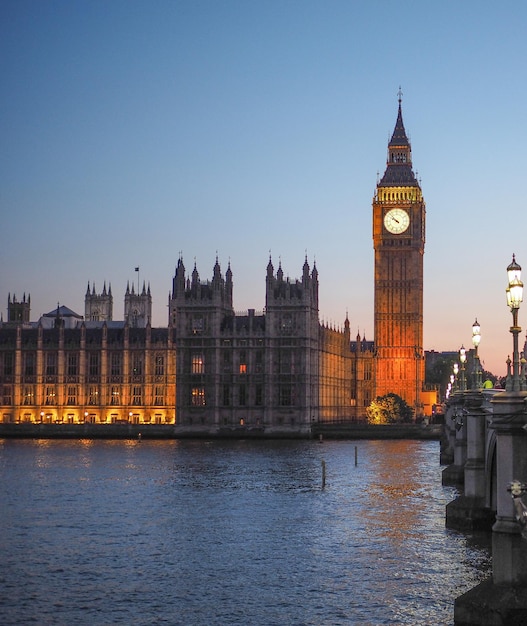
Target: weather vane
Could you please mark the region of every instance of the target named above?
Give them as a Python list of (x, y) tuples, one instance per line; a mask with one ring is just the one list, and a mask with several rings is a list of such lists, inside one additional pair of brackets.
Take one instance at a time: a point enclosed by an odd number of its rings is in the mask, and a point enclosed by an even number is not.
[(399, 87), (398, 94), (397, 92), (399, 104), (401, 103), (403, 94), (401, 87), (400, 85)]

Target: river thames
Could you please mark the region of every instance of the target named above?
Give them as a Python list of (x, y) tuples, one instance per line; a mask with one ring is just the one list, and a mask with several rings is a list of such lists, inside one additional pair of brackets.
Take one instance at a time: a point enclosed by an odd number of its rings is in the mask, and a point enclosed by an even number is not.
[[(453, 600), (490, 573), (489, 550), (473, 537), (445, 529), (445, 505), (457, 495), (452, 487), (442, 487), (438, 442), (406, 441), (143, 441), (0, 440), (0, 622), (3, 626), (19, 624), (66, 625), (307, 625), (311, 626), (404, 624), (436, 626), (453, 624)], [(326, 483), (322, 484), (322, 464), (326, 467)]]

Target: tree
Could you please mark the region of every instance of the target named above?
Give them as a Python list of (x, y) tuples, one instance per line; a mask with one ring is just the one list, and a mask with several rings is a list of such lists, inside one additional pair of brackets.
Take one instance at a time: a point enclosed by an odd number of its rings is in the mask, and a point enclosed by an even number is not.
[(394, 393), (389, 393), (383, 396), (379, 396), (374, 400), (366, 410), (368, 422), (371, 424), (385, 424), (408, 423), (413, 422), (413, 409), (398, 395)]

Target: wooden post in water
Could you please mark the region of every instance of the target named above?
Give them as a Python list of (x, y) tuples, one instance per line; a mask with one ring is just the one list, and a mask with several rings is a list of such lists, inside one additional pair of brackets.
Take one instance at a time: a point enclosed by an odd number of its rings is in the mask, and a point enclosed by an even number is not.
[(359, 465), (358, 464), (358, 450), (356, 445), (354, 451), (355, 462), (355, 466)]
[(326, 488), (325, 487), (326, 481), (326, 464), (325, 460), (322, 459), (321, 461), (322, 471), (322, 489)]

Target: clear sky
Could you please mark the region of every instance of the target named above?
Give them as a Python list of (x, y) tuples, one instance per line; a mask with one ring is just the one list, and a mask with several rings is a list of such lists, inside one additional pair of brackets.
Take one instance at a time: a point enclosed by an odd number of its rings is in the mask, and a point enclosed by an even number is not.
[[(231, 260), (235, 310), (264, 309), (266, 268), (270, 251), (276, 271), (280, 259), (286, 277), (300, 278), (305, 255), (320, 271), (320, 318), (340, 328), (348, 311), (352, 330), (373, 340), (373, 284), (372, 199), (378, 174), (385, 172), (387, 145), (396, 121), (398, 88), (403, 87), (403, 118), (412, 146), (413, 160), (427, 204), (427, 239), (425, 251), (425, 350), (454, 350), (471, 346), (471, 328), (476, 316), (483, 331), (480, 352), (485, 368), (502, 375), (513, 344), (509, 329), (513, 319), (505, 303), (506, 269), (514, 252), (527, 277), (527, 199), (523, 189), (527, 179), (527, 2), (342, 0), (87, 1), (1, 0), (0, 5), (0, 309), (6, 320), (8, 294), (31, 294), (33, 320), (63, 303), (82, 315), (88, 280), (101, 292), (105, 280), (114, 294), (114, 319), (123, 319), (126, 281), (148, 281), (153, 297), (153, 325), (167, 325), (167, 303), (175, 267), (181, 253), (189, 273), (195, 261), (202, 280), (210, 279), (217, 254), (223, 274)], [(527, 298), (518, 322), (527, 328)]]

